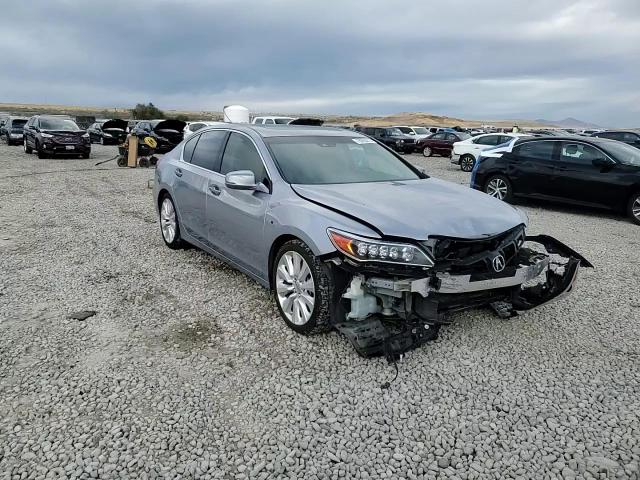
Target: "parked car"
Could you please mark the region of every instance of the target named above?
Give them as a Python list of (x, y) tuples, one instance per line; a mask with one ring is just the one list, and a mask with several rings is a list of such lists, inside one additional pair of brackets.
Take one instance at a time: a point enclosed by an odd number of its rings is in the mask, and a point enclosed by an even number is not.
[(590, 136), (620, 141), (628, 144), (637, 148), (640, 148), (640, 134), (634, 131), (620, 130), (607, 130), (594, 133)]
[(289, 123), (291, 121), (296, 119), (292, 117), (274, 116), (262, 116), (253, 118), (252, 124), (264, 124), (266, 125), (281, 124), (285, 125)]
[(604, 208), (627, 213), (634, 222), (640, 224), (640, 150), (620, 142), (605, 139), (580, 137), (544, 137), (515, 140), (503, 147), (482, 152), (472, 173), (471, 184), (472, 188), (483, 191), (496, 198), (510, 202), (517, 197), (526, 197), (553, 200), (580, 205)]
[(35, 149), (40, 159), (55, 155), (78, 155), (84, 158), (90, 158), (91, 147), (89, 135), (85, 130), (80, 129), (73, 119), (67, 116), (47, 115), (36, 115), (29, 118), (23, 129), (23, 145), (25, 153), (31, 153)]
[(28, 119), (23, 117), (9, 116), (5, 120), (1, 129), (0, 134), (5, 138), (7, 145), (20, 145), (23, 141), (24, 127)]
[(419, 152), (422, 152), (425, 157), (429, 157), (434, 154), (438, 154), (446, 157), (450, 156), (453, 149), (453, 144), (470, 138), (469, 133), (450, 131), (440, 131), (440, 132), (433, 134), (427, 138), (417, 142), (415, 150)]
[[(155, 139), (157, 143), (155, 150), (156, 153), (165, 153), (170, 151), (184, 139), (184, 130), (186, 122), (179, 120), (166, 119), (168, 120), (141, 120), (132, 128), (131, 133), (142, 138), (151, 137)], [(140, 143), (141, 154), (147, 154), (148, 147), (144, 144)]]
[(394, 127), (364, 127), (358, 126), (355, 130), (376, 140), (396, 151), (402, 153), (413, 153), (415, 149), (416, 141), (412, 136), (403, 133), (398, 129)]
[(471, 172), (481, 151), (507, 143), (524, 134), (510, 133), (491, 133), (489, 134), (483, 134), (460, 141), (453, 144), (453, 149), (451, 155), (451, 163), (459, 165), (462, 171)]
[(111, 119), (93, 123), (87, 130), (91, 143), (100, 143), (103, 145), (114, 144), (118, 145), (123, 143), (126, 139), (127, 135), (128, 122), (126, 120), (116, 119)]
[(431, 135), (431, 131), (424, 127), (414, 126), (415, 127), (409, 126), (394, 126), (393, 128), (399, 129), (402, 133), (413, 136), (416, 141), (422, 139), (426, 138)]
[(590, 266), (588, 260), (549, 236), (526, 237), (527, 218), (522, 212), (485, 194), (451, 183), (429, 177), (398, 155), (368, 137), (353, 132), (311, 127), (283, 127), (279, 129), (236, 124), (204, 128), (166, 155), (155, 171), (154, 201), (160, 220), (160, 231), (165, 244), (173, 250), (190, 243), (219, 258), (271, 289), (282, 319), (292, 329), (304, 335), (337, 327), (363, 355), (399, 353), (434, 338), (450, 312), (488, 305), (504, 316), (541, 305), (572, 290), (579, 265)]
[(184, 130), (184, 137), (185, 139), (189, 137), (199, 130), (207, 126), (212, 126), (221, 124), (223, 122), (205, 121), (196, 121), (192, 122), (188, 122)]

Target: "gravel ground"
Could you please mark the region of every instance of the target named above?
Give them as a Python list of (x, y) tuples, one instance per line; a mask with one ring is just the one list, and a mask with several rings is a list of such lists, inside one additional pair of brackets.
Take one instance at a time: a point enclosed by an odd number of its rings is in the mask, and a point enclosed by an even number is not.
[[(241, 274), (196, 249), (174, 252), (163, 246), (148, 184), (154, 170), (117, 168), (113, 161), (94, 168), (94, 162), (114, 156), (116, 148), (95, 146), (91, 160), (42, 160), (2, 143), (0, 153), (0, 479), (49, 478), (463, 478), (639, 478), (640, 448), (640, 229), (619, 216), (543, 204), (523, 205), (531, 220), (531, 232), (554, 234), (593, 261), (595, 271), (582, 270), (578, 288), (565, 300), (504, 321), (481, 309), (458, 314), (453, 325), (442, 329), (440, 339), (409, 354), (399, 366), (399, 375), (388, 390), (380, 386), (393, 378), (396, 370), (381, 359), (361, 359), (337, 332), (308, 338), (292, 333), (279, 318), (269, 293)], [(440, 157), (425, 159), (416, 155), (410, 158), (436, 176), (464, 184), (469, 178)], [(68, 317), (83, 309), (98, 312), (84, 321)]]

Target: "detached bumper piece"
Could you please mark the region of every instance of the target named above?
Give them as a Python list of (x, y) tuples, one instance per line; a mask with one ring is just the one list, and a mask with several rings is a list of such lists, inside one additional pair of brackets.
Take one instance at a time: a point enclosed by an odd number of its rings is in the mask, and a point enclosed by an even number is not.
[[(520, 311), (528, 310), (560, 298), (571, 292), (576, 281), (579, 267), (593, 268), (592, 264), (582, 256), (554, 238), (544, 235), (525, 237), (516, 255), (500, 272), (482, 273), (452, 274), (446, 271), (434, 271), (426, 278), (387, 278), (359, 275), (353, 277), (349, 288), (342, 297), (351, 301), (351, 309), (343, 320), (338, 321), (333, 325), (347, 337), (359, 354), (367, 357), (383, 355), (391, 361), (396, 359), (403, 353), (436, 338), (441, 325), (449, 323), (448, 319), (449, 313), (480, 307), (490, 307), (500, 318), (508, 318)], [(488, 252), (489, 258), (495, 258), (501, 251)]]
[(417, 318), (400, 324), (391, 324), (378, 317), (371, 317), (362, 321), (356, 322), (352, 321), (335, 324), (336, 329), (347, 337), (359, 355), (365, 357), (384, 356), (389, 362), (397, 360), (406, 352), (419, 347), (425, 343), (437, 339), (440, 324), (430, 324)]

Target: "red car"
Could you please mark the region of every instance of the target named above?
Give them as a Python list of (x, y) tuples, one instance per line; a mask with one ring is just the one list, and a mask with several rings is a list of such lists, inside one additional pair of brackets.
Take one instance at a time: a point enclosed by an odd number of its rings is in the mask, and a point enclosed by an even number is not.
[(441, 131), (417, 142), (415, 152), (422, 152), (425, 157), (429, 157), (434, 153), (440, 155), (450, 157), (454, 143), (460, 141), (470, 138), (470, 134), (463, 132), (453, 132)]

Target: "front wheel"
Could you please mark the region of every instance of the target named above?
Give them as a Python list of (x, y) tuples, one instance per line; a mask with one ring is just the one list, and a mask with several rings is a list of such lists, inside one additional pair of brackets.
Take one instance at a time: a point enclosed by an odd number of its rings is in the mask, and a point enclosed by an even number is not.
[(628, 205), (628, 212), (629, 216), (636, 224), (640, 224), (640, 192), (636, 192), (638, 193), (633, 194), (630, 199)]
[(24, 151), (25, 153), (30, 154), (32, 153), (32, 148), (29, 146), (28, 145), (26, 137), (23, 141), (23, 145)]
[(285, 322), (292, 330), (305, 335), (325, 331), (330, 328), (330, 301), (335, 287), (333, 276), (328, 267), (316, 258), (310, 248), (303, 242), (299, 240), (291, 240), (281, 247), (275, 257), (272, 282), (274, 289), (275, 298), (280, 314)]
[(36, 147), (37, 155), (39, 159), (46, 159), (47, 157), (46, 153), (45, 153), (38, 142), (36, 142)]
[(495, 175), (490, 177), (485, 186), (485, 193), (493, 197), (506, 202), (510, 202), (512, 200), (513, 194), (512, 188), (510, 182), (505, 176), (501, 175)]
[(170, 249), (177, 249), (182, 248), (183, 244), (180, 234), (180, 228), (177, 213), (172, 198), (167, 194), (164, 195), (160, 207), (160, 224), (162, 236), (165, 243)]
[(462, 171), (466, 172), (470, 172), (472, 171), (476, 161), (474, 157), (471, 155), (464, 155), (460, 160), (460, 167)]
[(432, 154), (432, 149), (429, 147), (424, 147), (422, 152), (424, 157), (430, 157)]

